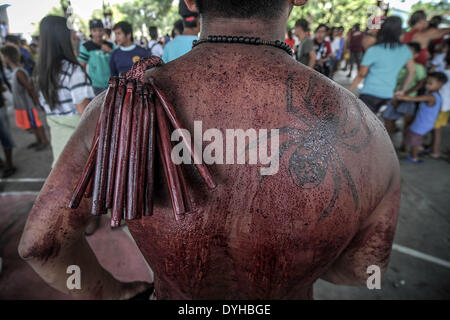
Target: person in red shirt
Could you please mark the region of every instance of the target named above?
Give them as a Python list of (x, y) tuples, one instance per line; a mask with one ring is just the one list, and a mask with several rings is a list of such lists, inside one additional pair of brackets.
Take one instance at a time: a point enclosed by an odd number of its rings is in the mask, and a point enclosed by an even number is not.
[(328, 27), (324, 24), (320, 24), (317, 28), (315, 32), (314, 39), (314, 49), (316, 53), (317, 58), (316, 63), (314, 69), (328, 77), (330, 74), (330, 68), (329, 64), (331, 59), (331, 55), (332, 51), (330, 42), (325, 40), (328, 33)]
[(346, 77), (350, 78), (352, 73), (354, 65), (356, 62), (359, 73), (360, 65), (362, 60), (364, 49), (363, 45), (364, 33), (360, 29), (360, 24), (355, 24), (350, 34), (349, 39), (350, 60), (349, 61), (350, 68), (349, 73)]
[(420, 10), (413, 13), (409, 21), (409, 23), (411, 30), (404, 34), (402, 41), (406, 44), (413, 42), (421, 43), (421, 51), (418, 56), (415, 60), (416, 62), (425, 66), (427, 62), (429, 54), (428, 52), (428, 48), (432, 40), (439, 39), (450, 33), (450, 28), (439, 29), (437, 28), (428, 28), (429, 26), (425, 11)]
[(287, 32), (287, 39), (286, 37), (285, 41), (289, 46), (292, 50), (294, 48), (295, 44), (295, 38), (294, 40), (292, 32), (293, 31), (289, 30)]

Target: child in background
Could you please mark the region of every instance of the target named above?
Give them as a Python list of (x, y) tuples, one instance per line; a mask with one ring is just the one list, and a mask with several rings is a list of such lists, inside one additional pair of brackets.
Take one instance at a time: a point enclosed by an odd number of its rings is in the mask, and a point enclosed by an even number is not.
[[(434, 159), (439, 159), (441, 156), (440, 150), (442, 137), (442, 128), (448, 124), (450, 116), (450, 81), (446, 81), (448, 82), (441, 88), (439, 92), (441, 96), (442, 100), (442, 104), (440, 112), (437, 120), (434, 127), (433, 141), (432, 152), (429, 156)], [(445, 60), (446, 64), (446, 69), (441, 72), (446, 75), (449, 80), (450, 78), (450, 50), (448, 50), (446, 56)]]
[(12, 80), (11, 80), (14, 105), (15, 111), (16, 123), (18, 127), (24, 130), (31, 130), (34, 134), (36, 136), (37, 142), (30, 144), (27, 148), (36, 148), (37, 151), (43, 150), (49, 146), (49, 143), (45, 134), (44, 128), (39, 118), (36, 108), (39, 104), (39, 101), (36, 93), (25, 69), (20, 66), (20, 54), (17, 48), (12, 45), (6, 45), (0, 49), (5, 62), (12, 71)]
[(442, 100), (439, 91), (448, 80), (447, 76), (443, 73), (435, 72), (428, 75), (426, 83), (426, 93), (423, 95), (415, 97), (411, 97), (404, 95), (397, 95), (396, 98), (401, 101), (420, 102), (419, 109), (415, 118), (410, 127), (406, 130), (405, 139), (406, 145), (411, 147), (411, 155), (405, 160), (411, 163), (418, 164), (423, 163), (423, 161), (419, 159), (419, 152), (423, 142), (423, 136), (432, 131), (440, 111)]
[[(404, 133), (413, 121), (416, 108), (416, 103), (409, 101), (404, 101), (400, 102), (394, 97), (387, 105), (388, 107), (383, 114), (383, 117), (386, 129), (391, 136), (396, 132), (396, 121), (403, 117), (404, 121)], [(418, 89), (423, 87), (427, 74), (424, 66), (415, 62), (415, 74), (412, 82), (405, 94), (411, 97), (416, 97), (418, 94)], [(400, 91), (407, 76), (407, 69), (403, 68), (399, 73), (397, 81), (397, 86), (395, 92)], [(416, 59), (421, 51), (421, 47), (419, 43), (409, 43), (408, 45), (413, 54), (413, 58)], [(404, 140), (400, 149), (405, 149)]]
[(7, 116), (6, 111), (6, 103), (2, 93), (8, 90), (11, 90), (11, 87), (6, 77), (4, 70), (2, 59), (0, 57), (0, 142), (3, 148), (5, 156), (5, 163), (0, 157), (0, 169), (3, 168), (3, 172), (2, 177), (7, 178), (14, 174), (17, 170), (14, 166), (12, 161), (13, 153), (12, 151), (14, 146), (9, 129)]

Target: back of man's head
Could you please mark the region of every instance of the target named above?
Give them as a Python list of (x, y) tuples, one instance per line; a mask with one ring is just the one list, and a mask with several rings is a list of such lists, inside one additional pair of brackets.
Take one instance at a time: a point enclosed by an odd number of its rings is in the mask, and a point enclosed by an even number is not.
[(238, 0), (194, 0), (199, 11), (202, 16), (204, 16), (238, 18), (250, 18), (271, 19), (280, 15), (288, 0), (244, 0), (246, 1)]
[(156, 26), (153, 26), (149, 27), (149, 33), (152, 40), (157, 40), (158, 38), (158, 30)]
[(16, 46), (12, 45), (6, 45), (0, 48), (0, 52), (6, 57), (13, 63), (17, 64), (20, 63), (20, 58), (21, 56), (19, 51)]
[(16, 35), (15, 35), (10, 34), (5, 37), (5, 42), (13, 43), (14, 44), (18, 46), (20, 46), (20, 37), (19, 37)]
[(183, 20), (179, 19), (181, 20), (177, 20), (174, 24), (174, 29), (178, 34), (182, 34), (184, 30), (184, 27)]
[(199, 23), (197, 14), (193, 14), (189, 16), (188, 16), (183, 19), (183, 28), (186, 29), (194, 29), (198, 27)]

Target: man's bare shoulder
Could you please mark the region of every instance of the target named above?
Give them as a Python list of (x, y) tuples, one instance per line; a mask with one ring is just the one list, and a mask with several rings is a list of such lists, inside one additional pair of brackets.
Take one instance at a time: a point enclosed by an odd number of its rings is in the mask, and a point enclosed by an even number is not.
[(374, 139), (385, 140), (390, 141), (384, 126), (377, 116), (354, 94), (336, 82), (303, 65), (297, 64), (297, 69), (293, 69), (286, 77), (287, 95), (288, 100), (291, 91), (293, 98), (297, 98), (297, 105), (302, 108), (316, 120), (325, 120), (331, 124), (332, 120), (343, 120), (343, 125), (353, 121), (360, 122), (370, 127), (371, 133), (376, 133)]
[[(378, 181), (376, 189), (380, 190), (388, 188), (389, 182), (399, 175), (398, 160), (390, 138), (383, 124), (373, 112), (358, 98), (348, 90), (338, 84), (310, 69), (303, 67), (300, 72), (294, 70), (289, 73), (286, 80), (287, 102), (287, 113), (291, 114), (297, 122), (302, 124), (303, 134), (307, 135), (309, 139), (314, 140), (317, 148), (332, 148), (337, 162), (341, 162), (350, 168), (371, 168), (365, 171), (367, 181), (374, 181), (372, 177)], [(381, 170), (384, 174), (380, 175)]]

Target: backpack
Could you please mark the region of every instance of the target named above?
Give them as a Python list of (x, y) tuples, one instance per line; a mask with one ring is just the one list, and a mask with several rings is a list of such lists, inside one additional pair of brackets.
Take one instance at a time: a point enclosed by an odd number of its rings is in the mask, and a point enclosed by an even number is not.
[(157, 45), (161, 45), (162, 47), (162, 43), (158, 41), (154, 42), (156, 43), (152, 43), (154, 44), (149, 48), (150, 56), (153, 56), (153, 52), (152, 52), (154, 47)]

